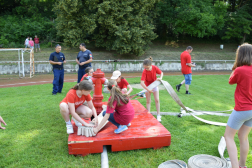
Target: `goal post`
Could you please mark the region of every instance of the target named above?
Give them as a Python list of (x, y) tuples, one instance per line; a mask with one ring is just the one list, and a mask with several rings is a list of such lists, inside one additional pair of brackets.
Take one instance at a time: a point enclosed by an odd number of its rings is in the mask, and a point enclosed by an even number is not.
[[(0, 48), (0, 53), (6, 52), (2, 55), (1, 53), (0, 56), (0, 64), (18, 64), (18, 71), (19, 77), (25, 77), (25, 63), (29, 62), (28, 63), (30, 64), (30, 78), (34, 76), (35, 72), (34, 61), (34, 49), (30, 48)], [(24, 53), (25, 53), (28, 52), (30, 56), (30, 60), (28, 61), (25, 61), (24, 58)], [(17, 52), (18, 57), (18, 61), (15, 59), (17, 59), (15, 55), (16, 55), (15, 52)], [(13, 55), (9, 53), (14, 53), (14, 55)]]

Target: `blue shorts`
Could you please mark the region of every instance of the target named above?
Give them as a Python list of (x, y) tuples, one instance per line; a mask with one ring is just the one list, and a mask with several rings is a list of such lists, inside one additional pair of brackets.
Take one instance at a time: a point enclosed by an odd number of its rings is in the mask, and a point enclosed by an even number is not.
[(183, 74), (185, 78), (185, 83), (186, 85), (190, 85), (192, 80), (192, 74), (191, 73), (189, 74)]
[(243, 124), (249, 127), (252, 127), (252, 110), (244, 111), (239, 111), (233, 110), (233, 111), (230, 116), (227, 123), (228, 126), (236, 130), (239, 130), (240, 128)]

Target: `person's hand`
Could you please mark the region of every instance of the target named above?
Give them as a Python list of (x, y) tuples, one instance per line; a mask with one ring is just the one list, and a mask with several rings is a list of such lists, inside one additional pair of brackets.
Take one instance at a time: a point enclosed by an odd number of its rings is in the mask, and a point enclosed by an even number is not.
[(153, 93), (153, 91), (148, 89), (147, 91), (150, 93)]
[(2, 123), (5, 125), (7, 125), (4, 121), (0, 115), (0, 129), (5, 129), (5, 127), (2, 127), (1, 124)]
[(62, 65), (62, 62), (58, 62), (58, 65)]
[(98, 129), (97, 128), (93, 128), (94, 133), (97, 134), (98, 133)]
[(79, 64), (81, 65), (81, 66), (85, 64), (85, 62), (83, 62)]
[(161, 78), (157, 78), (157, 81), (161, 81), (163, 79)]

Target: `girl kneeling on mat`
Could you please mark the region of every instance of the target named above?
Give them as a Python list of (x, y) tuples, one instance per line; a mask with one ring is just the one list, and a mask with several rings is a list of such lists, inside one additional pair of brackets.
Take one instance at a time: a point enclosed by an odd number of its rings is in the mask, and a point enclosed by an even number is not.
[(94, 133), (96, 134), (105, 123), (108, 120), (118, 128), (114, 131), (117, 134), (122, 132), (128, 129), (128, 126), (132, 125), (129, 123), (133, 120), (135, 111), (134, 110), (133, 106), (131, 104), (127, 95), (122, 93), (118, 87), (117, 89), (117, 82), (113, 80), (110, 80), (107, 87), (110, 92), (110, 97), (108, 101), (107, 110), (103, 112), (103, 115), (104, 117), (98, 127), (94, 128)]
[[(71, 114), (76, 126), (80, 126), (82, 125), (92, 127), (94, 127), (95, 125), (91, 124), (89, 124), (83, 121), (82, 118), (90, 118), (94, 115), (95, 119), (96, 126), (98, 125), (98, 120), (96, 110), (93, 105), (92, 100), (90, 93), (93, 88), (92, 84), (89, 81), (85, 80), (77, 84), (72, 88), (69, 90), (66, 96), (61, 102), (59, 106), (60, 108), (60, 112), (66, 123), (67, 131), (68, 134), (74, 133), (73, 127), (71, 123), (69, 115)], [(83, 105), (83, 104), (86, 100), (88, 106)]]
[[(235, 99), (235, 105), (234, 109), (229, 118), (227, 124), (224, 137), (225, 137), (228, 152), (230, 160), (231, 160), (232, 168), (245, 168), (246, 161), (249, 150), (249, 143), (248, 136), (251, 130), (252, 126), (252, 45), (248, 44), (242, 44), (237, 50), (236, 55), (236, 59), (229, 80), (229, 84), (237, 84), (234, 97)], [(240, 159), (238, 162), (238, 157), (237, 148), (235, 143), (234, 138), (237, 132), (238, 130), (238, 136), (240, 143)]]
[[(161, 81), (163, 76), (163, 72), (156, 66), (152, 65), (152, 61), (153, 61), (152, 57), (148, 57), (150, 58), (144, 60), (143, 65), (144, 68), (141, 79), (141, 83), (140, 83), (143, 88), (147, 90), (146, 95), (146, 103), (147, 109), (150, 113), (151, 97), (151, 93), (153, 93), (155, 101), (157, 113), (157, 119), (160, 123), (161, 121), (160, 108), (159, 95), (159, 91), (158, 87), (153, 88), (155, 89), (149, 90), (147, 87), (152, 83), (157, 80)], [(160, 78), (158, 78), (157, 79), (156, 74), (160, 74)]]
[[(117, 71), (114, 71), (112, 76), (111, 79), (115, 80), (117, 82), (118, 88), (120, 88), (121, 91), (126, 94), (129, 95), (133, 90), (132, 88), (124, 77), (121, 76), (121, 72), (119, 70), (115, 70)], [(129, 89), (127, 92), (127, 88)]]

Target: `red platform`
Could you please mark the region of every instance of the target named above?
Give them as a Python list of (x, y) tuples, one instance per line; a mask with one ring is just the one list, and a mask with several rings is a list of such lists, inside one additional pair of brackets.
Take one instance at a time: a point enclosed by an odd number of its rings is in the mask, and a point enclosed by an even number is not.
[[(169, 131), (152, 116), (147, 110), (139, 101), (135, 100), (130, 100), (135, 110), (135, 115), (128, 130), (125, 131), (119, 134), (115, 134), (114, 131), (117, 127), (112, 124), (113, 123), (108, 122), (106, 126), (94, 137), (90, 137), (80, 136), (77, 135), (77, 127), (72, 123), (74, 126), (74, 134), (70, 134), (68, 140), (68, 144), (69, 154), (78, 155), (82, 155), (84, 156), (93, 153), (103, 153), (103, 145), (111, 145), (111, 152), (118, 151), (132, 150), (139, 149), (152, 148), (157, 149), (165, 146), (169, 146), (171, 142), (171, 136)], [(106, 102), (103, 103), (106, 104)]]

